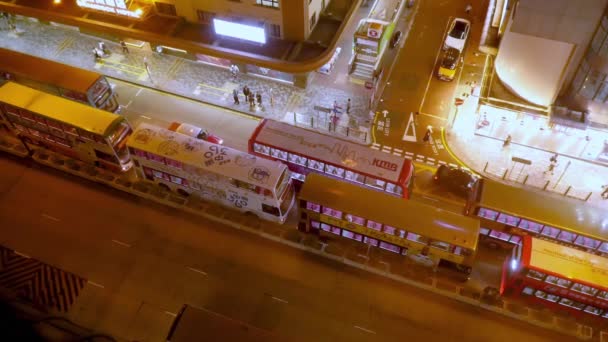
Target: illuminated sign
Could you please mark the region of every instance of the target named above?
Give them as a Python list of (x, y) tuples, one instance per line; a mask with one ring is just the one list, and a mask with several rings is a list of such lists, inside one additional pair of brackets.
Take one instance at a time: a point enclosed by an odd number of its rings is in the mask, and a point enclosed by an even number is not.
[(223, 35), (227, 36), (251, 41), (263, 44), (267, 43), (266, 42), (266, 37), (265, 32), (263, 27), (259, 27), (241, 24), (213, 18), (215, 33), (219, 35)]
[(372, 165), (391, 171), (396, 171), (398, 167), (399, 166), (395, 163), (390, 162), (388, 161), (375, 158), (373, 159)]
[(135, 18), (140, 18), (143, 12), (140, 8), (134, 11), (128, 9), (128, 4), (129, 0), (77, 0), (78, 6), (115, 14), (122, 15)]

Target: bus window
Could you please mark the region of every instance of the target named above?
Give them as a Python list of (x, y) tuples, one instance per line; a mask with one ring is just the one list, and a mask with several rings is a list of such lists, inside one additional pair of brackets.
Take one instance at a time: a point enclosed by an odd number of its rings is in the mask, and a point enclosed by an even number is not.
[(361, 234), (358, 234), (345, 229), (343, 229), (342, 232), (342, 236), (347, 238), (361, 242), (363, 238)]
[(600, 247), (599, 250), (600, 251), (606, 253), (608, 253), (608, 242), (603, 242)]
[(544, 226), (535, 222), (522, 219), (519, 224), (518, 227), (523, 229), (529, 231), (536, 233), (540, 233), (540, 232), (543, 227)]
[(383, 231), (387, 234), (391, 235), (395, 235), (396, 229), (393, 227), (386, 225), (385, 224)]
[(168, 158), (166, 158), (166, 164), (169, 166), (180, 169), (182, 168), (182, 163), (178, 161), (173, 160)]
[(528, 295), (532, 295), (534, 293), (534, 289), (532, 287), (526, 286), (522, 291), (522, 293)]
[(378, 245), (378, 240), (376, 239), (365, 236), (363, 240), (363, 242), (369, 245), (376, 246)]
[(289, 153), (288, 157), (288, 161), (292, 163), (304, 166), (306, 166), (307, 158), (294, 154)]
[(426, 238), (420, 235), (413, 233), (409, 232), (407, 235), (407, 240), (423, 244), (427, 244), (428, 242), (428, 238)]
[(527, 277), (541, 281), (543, 281), (546, 275), (547, 274), (542, 273), (532, 269), (530, 269), (529, 271), (528, 269)]
[(78, 135), (78, 131), (75, 127), (65, 124), (63, 125), (64, 131), (65, 132), (66, 132), (73, 135), (77, 136)]
[(336, 217), (334, 218), (342, 219), (342, 212), (328, 207), (323, 207), (322, 209), (322, 213), (329, 216)]
[(320, 229), (320, 222), (312, 220), (310, 222), (312, 228), (319, 229)]
[(490, 234), (491, 237), (505, 241), (509, 241), (509, 240), (511, 237), (511, 235), (497, 230), (492, 230)]
[(268, 205), (263, 203), (262, 206), (262, 210), (266, 213), (268, 213), (275, 216), (279, 216), (279, 209), (276, 207)]
[(365, 179), (365, 176), (362, 175), (351, 171), (346, 171), (345, 175), (345, 179), (353, 182), (360, 183), (364, 183)]
[(287, 161), (287, 154), (289, 154), (285, 151), (273, 148), (271, 148), (270, 153), (272, 157), (283, 160)]
[(547, 226), (545, 226), (542, 231), (541, 234), (552, 238), (556, 238), (560, 231), (559, 229), (553, 227)]
[(504, 223), (508, 225), (516, 227), (518, 224), (520, 219), (517, 217), (509, 215), (502, 213), (500, 213), (496, 221), (499, 222)]
[(380, 241), (379, 243), (379, 247), (386, 250), (396, 253), (400, 254), (400, 247), (389, 243), (383, 242), (385, 241)]
[(399, 197), (402, 193), (402, 188), (393, 183), (387, 182), (385, 188), (387, 192), (399, 195)]
[(379, 180), (372, 177), (366, 177), (365, 184), (369, 186), (377, 189), (384, 190), (384, 189), (386, 182), (384, 181)]
[(584, 311), (595, 315), (599, 315), (601, 314), (601, 310), (597, 308), (591, 306), (587, 306)]
[(355, 216), (350, 214), (346, 214), (345, 217), (346, 220), (353, 223), (360, 225), (364, 225), (365, 223), (365, 219), (361, 217)]
[(270, 155), (270, 147), (258, 143), (254, 143), (254, 151), (258, 153), (266, 155)]
[(482, 207), (482, 208), (479, 209), (478, 216), (485, 219), (495, 221), (498, 216), (498, 213), (499, 212), (488, 209)]
[(450, 244), (440, 241), (438, 241), (434, 240), (436, 241), (431, 241), (430, 245), (431, 247), (446, 251), (449, 251), (451, 246)]
[(568, 280), (557, 277), (556, 276), (548, 275), (546, 278), (545, 282), (559, 286), (564, 288), (568, 288), (571, 286), (572, 282)]
[(601, 299), (608, 300), (608, 291), (600, 291), (600, 292), (597, 297)]
[(382, 227), (382, 224), (374, 221), (368, 220), (367, 223), (367, 227), (377, 231), (381, 231)]
[(515, 235), (513, 235), (509, 240), (510, 243), (516, 244), (520, 244), (522, 240), (521, 236)]
[(345, 170), (337, 167), (327, 164), (325, 166), (325, 173), (326, 173), (333, 176), (343, 178), (344, 176)]
[(325, 164), (312, 159), (308, 159), (308, 168), (322, 172), (323, 172)]
[(580, 235), (579, 235), (574, 242), (577, 245), (593, 249), (595, 250), (600, 245), (600, 241), (590, 238)]
[(587, 295), (594, 296), (600, 291), (596, 289), (595, 288), (584, 285), (578, 283), (574, 283), (573, 287), (572, 285), (572, 290), (582, 293)]
[(306, 209), (309, 210), (313, 211), (318, 213), (321, 212), (321, 206), (319, 205), (308, 201), (307, 203), (306, 201)]
[(568, 243), (572, 243), (575, 240), (576, 236), (576, 235), (570, 232), (566, 231), (561, 231), (557, 237), (558, 240), (563, 241)]

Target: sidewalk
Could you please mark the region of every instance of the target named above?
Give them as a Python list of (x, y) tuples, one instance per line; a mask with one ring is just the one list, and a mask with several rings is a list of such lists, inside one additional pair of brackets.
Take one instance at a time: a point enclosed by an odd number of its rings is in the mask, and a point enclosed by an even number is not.
[[(315, 110), (315, 106), (333, 109), (334, 100), (344, 109), (349, 98), (351, 102), (350, 114), (340, 114), (338, 133), (349, 134), (355, 141), (367, 143), (363, 140), (369, 130), (369, 117), (368, 102), (370, 91), (359, 85), (353, 85), (349, 80), (346, 67), (352, 46), (352, 32), (357, 24), (356, 19), (346, 31), (340, 43), (342, 51), (330, 76), (314, 72), (306, 90), (285, 83), (240, 73), (233, 79), (229, 69), (210, 65), (166, 54), (158, 54), (145, 47), (129, 46), (129, 54), (124, 53), (117, 42), (104, 41), (112, 54), (96, 63), (91, 50), (102, 40), (62, 26), (42, 24), (34, 20), (17, 18), (17, 31), (0, 30), (0, 47), (30, 54), (101, 73), (108, 76), (215, 105), (228, 108), (251, 115), (285, 121), (293, 124), (296, 117), (298, 125), (307, 126), (328, 133), (329, 119), (326, 114)], [(258, 91), (262, 97), (262, 107), (251, 110), (241, 90), (247, 85), (255, 95)], [(234, 104), (233, 92), (236, 88), (241, 104)], [(357, 16), (364, 16), (370, 8), (361, 8)], [(149, 74), (144, 63), (145, 57), (149, 68)]]

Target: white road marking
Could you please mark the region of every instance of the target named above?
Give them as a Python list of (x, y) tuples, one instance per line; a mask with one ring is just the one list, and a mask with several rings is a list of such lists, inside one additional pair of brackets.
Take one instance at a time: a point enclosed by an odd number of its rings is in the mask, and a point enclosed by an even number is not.
[(427, 159), (426, 164), (434, 166), (435, 164), (435, 162), (433, 161), (428, 161)]
[(434, 163), (435, 159), (433, 158), (427, 157), (428, 162), (429, 161), (433, 161)]
[(59, 219), (52, 216), (46, 214), (42, 214), (42, 217), (46, 218), (50, 220), (52, 220), (57, 222), (61, 221)]
[(176, 314), (168, 311), (164, 311), (164, 313), (169, 315), (175, 317), (178, 315)]
[(97, 287), (102, 288), (106, 288), (103, 285), (93, 282), (89, 280), (90, 281), (86, 281), (90, 284)]
[(143, 91), (143, 88), (139, 88), (139, 89), (136, 93), (135, 95), (136, 97), (140, 95), (139, 94)]
[(415, 153), (409, 152), (405, 152), (406, 155), (413, 156), (414, 154)]
[(393, 155), (400, 156), (401, 156), (401, 153), (399, 152), (393, 151)]
[(131, 245), (118, 240), (113, 239), (112, 242), (113, 242), (124, 247), (131, 247)]
[(276, 301), (282, 302), (283, 303), (288, 304), (288, 301), (282, 299), (277, 297), (272, 296), (271, 298)]
[(19, 252), (15, 250), (14, 252), (15, 254), (25, 258), (29, 258), (27, 259), (32, 258), (29, 255)]
[(437, 199), (425, 196), (421, 196), (424, 198), (432, 201), (438, 202), (438, 201)]
[(380, 150), (380, 148), (381, 147), (377, 146), (372, 145), (371, 148), (376, 150)]
[(376, 334), (377, 333), (373, 331), (359, 326), (356, 326), (355, 324), (354, 328), (359, 329), (365, 332), (372, 334)]
[(192, 271), (206, 276), (207, 274), (207, 273), (198, 269), (190, 267), (187, 268)]
[(393, 148), (393, 151), (399, 153), (403, 153), (403, 150), (395, 148)]
[(147, 116), (141, 115), (140, 117), (150, 120), (151, 118)]

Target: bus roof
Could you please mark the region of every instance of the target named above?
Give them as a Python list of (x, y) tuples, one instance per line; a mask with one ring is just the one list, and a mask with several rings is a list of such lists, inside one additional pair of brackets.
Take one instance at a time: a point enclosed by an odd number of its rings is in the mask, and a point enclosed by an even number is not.
[(127, 145), (134, 148), (167, 157), (173, 160), (231, 178), (269, 189), (275, 188), (287, 167), (279, 162), (257, 157), (225, 146), (215, 144), (199, 139), (194, 138), (160, 127), (142, 122), (128, 140)]
[(483, 178), (481, 188), (481, 197), (478, 201), (480, 206), (536, 222), (546, 225), (585, 235), (597, 239), (606, 240), (608, 232), (608, 210), (597, 208), (582, 201), (559, 197), (539, 190), (517, 187)]
[(89, 88), (100, 78), (100, 74), (46, 59), (41, 58), (6, 49), (0, 49), (0, 71), (12, 73), (43, 83), (55, 85), (62, 88), (82, 93), (86, 93)]
[(264, 119), (253, 135), (251, 140), (265, 145), (282, 149), (299, 154), (303, 153), (316, 159), (357, 171), (364, 174), (394, 183), (400, 184), (411, 177), (412, 169), (411, 160), (373, 150), (367, 146), (340, 139), (314, 131), (272, 120)]
[(315, 173), (311, 173), (307, 177), (300, 193), (299, 198), (381, 223), (448, 243), (471, 249), (476, 249), (479, 236), (479, 220), (433, 207), (411, 199), (406, 201), (390, 195), (343, 181), (337, 180)]
[(256, 327), (209, 310), (188, 305), (184, 305), (175, 320), (165, 341), (172, 342), (213, 341), (241, 341), (246, 342), (285, 341), (285, 338), (280, 338), (269, 331)]
[(125, 119), (121, 116), (74, 101), (66, 99), (37, 90), (12, 82), (8, 82), (0, 87), (0, 101), (20, 108), (24, 108), (45, 117), (71, 125), (92, 133), (99, 134), (103, 136), (107, 136), (112, 128)]
[(531, 238), (524, 240), (531, 242), (527, 245), (528, 251), (524, 250), (524, 255), (529, 256), (529, 260), (523, 260), (524, 263), (539, 270), (559, 274), (569, 279), (581, 281), (596, 287), (608, 288), (608, 258), (603, 257), (576, 249), (536, 238)]

